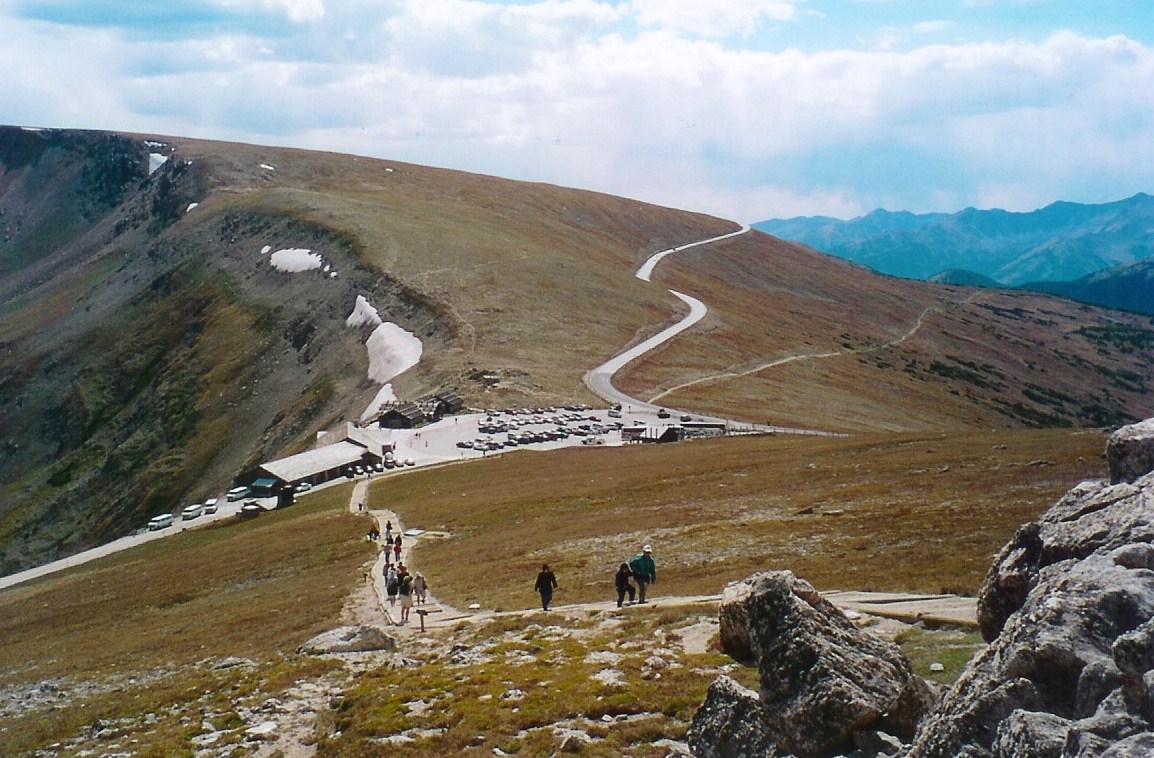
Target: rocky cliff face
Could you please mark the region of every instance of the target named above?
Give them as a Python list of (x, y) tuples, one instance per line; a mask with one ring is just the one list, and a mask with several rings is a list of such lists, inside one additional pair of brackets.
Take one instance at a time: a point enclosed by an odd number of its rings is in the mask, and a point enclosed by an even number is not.
[[(351, 235), (254, 202), (252, 190), (269, 172), (252, 160), (245, 176), (226, 176), (223, 157), (211, 154), (192, 159), (171, 144), (124, 135), (90, 132), (0, 128), (0, 441), (0, 574), (66, 555), (138, 529), (152, 516), (222, 492), (238, 473), (333, 423), (376, 389), (367, 376), (363, 333), (344, 324), (360, 294), (432, 345), (447, 329), (436, 309), (390, 277), (361, 264)], [(339, 276), (313, 272), (290, 274), (272, 268), (263, 246), (306, 247), (323, 253)]]
[(1110, 481), (1084, 482), (1075, 487), (1037, 521), (1023, 526), (998, 555), (981, 590), (978, 615), (990, 646), (978, 656), (922, 727), (909, 755), (914, 756), (973, 756), (1150, 755), (1154, 749), (1154, 517), (1154, 420), (1115, 431), (1108, 441), (1106, 456), (1110, 466)]
[[(759, 575), (728, 591), (721, 612), (723, 645), (734, 657), (759, 663), (760, 694), (723, 679), (714, 684), (690, 731), (690, 745), (698, 756), (778, 755), (823, 756), (846, 754), (856, 741), (858, 755), (902, 752), (911, 758), (967, 756), (1154, 756), (1154, 419), (1118, 430), (1108, 441), (1110, 480), (1078, 484), (1036, 522), (1023, 526), (999, 554), (983, 586), (979, 606), (982, 625), (990, 645), (972, 661), (957, 682), (927, 714), (927, 691), (892, 652), (871, 641), (823, 608), (820, 597), (792, 575)], [(878, 740), (878, 731), (911, 740), (906, 746)], [(924, 713), (915, 733), (909, 722)], [(873, 747), (862, 739), (872, 733)]]

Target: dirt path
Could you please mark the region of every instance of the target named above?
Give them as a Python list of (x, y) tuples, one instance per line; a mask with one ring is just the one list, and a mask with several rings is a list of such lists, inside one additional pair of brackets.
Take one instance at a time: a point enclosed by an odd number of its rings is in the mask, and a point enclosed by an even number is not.
[(653, 405), (669, 394), (695, 385), (732, 380), (758, 373), (776, 367), (799, 361), (828, 359), (848, 355), (868, 354), (899, 345), (911, 339), (922, 327), (929, 317), (944, 309), (957, 307), (968, 304), (978, 297), (976, 293), (962, 300), (941, 305), (929, 306), (924, 309), (907, 332), (892, 340), (865, 348), (836, 350), (827, 352), (798, 354), (785, 357), (764, 363), (743, 371), (724, 372), (701, 377), (668, 388), (650, 398), (648, 402)]
[[(399, 599), (395, 606), (388, 603), (384, 580), (385, 552), (381, 550), (369, 572), (371, 591), (358, 601), (351, 598), (351, 603), (361, 607), (362, 623), (372, 623), (391, 628), (391, 632), (401, 637), (410, 637), (423, 631), (429, 633), (463, 622), (480, 622), (494, 618), (532, 615), (541, 612), (537, 607), (502, 611), (478, 608), (459, 609), (438, 600), (430, 588), (426, 603), (413, 606), (409, 624), (401, 624)], [(952, 595), (919, 595), (915, 594), (845, 591), (830, 591), (822, 594), (846, 613), (895, 622), (905, 625), (921, 622), (926, 624), (977, 628), (975, 599)], [(366, 514), (368, 518), (376, 518), (382, 529), (387, 521), (393, 524), (395, 533), (404, 533), (405, 527), (397, 513), (387, 509), (359, 509), (358, 504), (365, 502), (369, 481), (361, 480), (355, 486), (349, 502), (350, 512)], [(715, 609), (721, 598), (721, 594), (679, 596), (650, 596), (648, 606), (652, 608), (697, 605), (708, 605)], [(615, 599), (600, 601), (553, 605), (550, 611), (564, 615), (578, 613), (584, 616), (590, 611), (616, 611)], [(411, 554), (421, 535), (405, 536), (401, 559), (412, 574), (419, 570)]]

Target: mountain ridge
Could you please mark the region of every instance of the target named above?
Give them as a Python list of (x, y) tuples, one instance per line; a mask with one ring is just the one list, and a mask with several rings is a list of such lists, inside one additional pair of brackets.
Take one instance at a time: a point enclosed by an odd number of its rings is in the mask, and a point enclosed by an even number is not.
[(884, 274), (925, 280), (949, 269), (965, 269), (992, 279), (1007, 287), (1039, 280), (1063, 281), (1076, 279), (1116, 265), (1125, 265), (1154, 255), (1154, 197), (1142, 192), (1125, 199), (1096, 205), (1058, 201), (1034, 211), (1022, 213), (969, 208), (953, 213), (916, 214), (880, 210), (846, 221), (822, 217), (767, 220), (753, 224), (755, 228), (867, 266)]
[[(585, 371), (679, 319), (683, 307), (665, 288), (695, 293), (710, 309), (698, 326), (621, 370), (617, 385), (637, 398), (663, 395), (662, 404), (735, 418), (846, 432), (921, 430), (982, 425), (1077, 426), (1112, 424), (1154, 413), (1145, 381), (1152, 360), (1150, 319), (1076, 306), (1046, 296), (973, 291), (882, 277), (758, 232), (679, 252), (657, 268), (652, 286), (632, 274), (651, 253), (736, 230), (734, 222), (595, 193), (361, 157), (171, 137), (74, 131), (33, 132), (1, 128), (0, 210), (9, 225), (0, 284), (0, 447), (0, 572), (61, 556), (136, 529), (151, 516), (220, 493), (242, 472), (265, 460), (309, 448), (317, 433), (359, 416), (381, 387), (368, 378), (367, 329), (345, 324), (360, 296), (425, 345), (419, 364), (391, 380), (397, 396), (408, 400), (453, 387), (475, 408), (596, 401), (579, 380)], [(271, 266), (264, 249), (309, 248), (330, 268), (291, 274)], [(56, 222), (74, 230), (62, 240), (42, 235)]]

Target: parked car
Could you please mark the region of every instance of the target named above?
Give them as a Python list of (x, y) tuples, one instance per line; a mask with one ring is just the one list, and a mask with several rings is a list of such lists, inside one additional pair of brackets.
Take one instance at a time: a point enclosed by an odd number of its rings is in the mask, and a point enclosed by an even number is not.
[(264, 509), (254, 500), (249, 500), (242, 505), (238, 513), (239, 517), (243, 519), (252, 518), (258, 516)]
[(311, 490), (312, 486), (310, 482), (301, 482), (296, 485), (295, 490), (297, 492), (305, 492)]
[(148, 531), (154, 531), (166, 528), (170, 526), (174, 523), (174, 516), (170, 512), (152, 517), (148, 523)]
[(618, 408), (609, 410), (607, 415), (612, 418), (622, 418), (622, 413)]
[(183, 509), (181, 514), (182, 520), (192, 520), (202, 515), (203, 511), (203, 506), (200, 504), (191, 504)]
[(250, 489), (246, 485), (241, 487), (237, 487), (232, 489), (227, 492), (226, 497), (229, 502), (233, 502), (244, 499), (246, 497), (250, 495)]
[(213, 514), (217, 512), (218, 508), (218, 498), (210, 498), (205, 501), (203, 508), (205, 514)]
[(660, 418), (670, 418), (670, 412), (663, 408), (658, 410), (657, 417)]
[(680, 421), (683, 422), (688, 422), (692, 421), (692, 416), (688, 414), (684, 414), (680, 416)]

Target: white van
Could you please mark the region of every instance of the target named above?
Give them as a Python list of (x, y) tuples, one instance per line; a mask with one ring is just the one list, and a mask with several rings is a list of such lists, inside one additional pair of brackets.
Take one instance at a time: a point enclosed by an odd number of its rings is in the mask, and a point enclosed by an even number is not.
[(218, 498), (210, 498), (205, 501), (203, 508), (203, 512), (206, 514), (213, 514), (217, 512), (218, 508)]
[(152, 517), (148, 523), (148, 531), (154, 531), (166, 528), (170, 526), (174, 523), (174, 515), (167, 513)]
[(250, 492), (249, 487), (245, 486), (234, 488), (228, 491), (226, 497), (229, 502), (234, 502), (243, 499), (248, 496)]
[(192, 520), (203, 514), (203, 506), (200, 504), (193, 504), (184, 508), (182, 512), (182, 520)]

